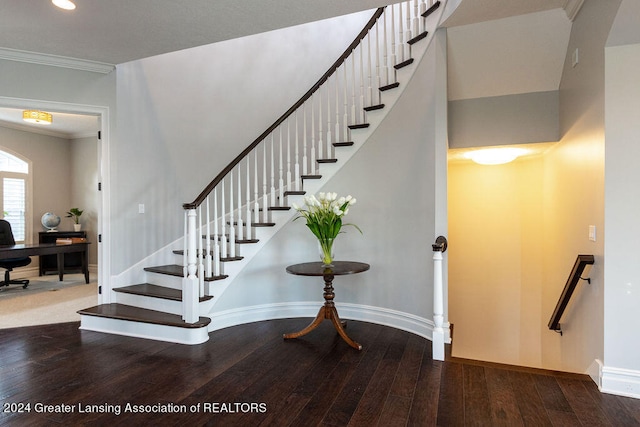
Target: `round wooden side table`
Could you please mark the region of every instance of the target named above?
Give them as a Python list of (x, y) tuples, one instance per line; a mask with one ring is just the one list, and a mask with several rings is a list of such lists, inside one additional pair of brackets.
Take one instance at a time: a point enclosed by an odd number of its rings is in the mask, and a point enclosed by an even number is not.
[(297, 264), (286, 267), (287, 273), (302, 276), (322, 276), (325, 284), (323, 296), (325, 300), (324, 304), (320, 309), (315, 319), (305, 328), (297, 332), (282, 335), (286, 339), (296, 338), (305, 335), (315, 329), (324, 319), (330, 319), (338, 333), (350, 346), (361, 351), (362, 346), (350, 338), (345, 332), (343, 323), (340, 319), (333, 300), (335, 296), (332, 283), (335, 276), (360, 273), (369, 270), (370, 265), (365, 263), (349, 261), (334, 261), (332, 266), (325, 266), (320, 262), (313, 262)]

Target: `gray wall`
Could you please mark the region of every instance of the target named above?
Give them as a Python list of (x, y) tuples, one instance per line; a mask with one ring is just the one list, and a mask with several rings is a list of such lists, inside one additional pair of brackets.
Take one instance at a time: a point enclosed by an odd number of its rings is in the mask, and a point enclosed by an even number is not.
[(491, 97), (449, 101), (449, 148), (464, 148), (488, 146), (546, 142), (554, 142), (559, 140), (559, 91), (549, 91)]

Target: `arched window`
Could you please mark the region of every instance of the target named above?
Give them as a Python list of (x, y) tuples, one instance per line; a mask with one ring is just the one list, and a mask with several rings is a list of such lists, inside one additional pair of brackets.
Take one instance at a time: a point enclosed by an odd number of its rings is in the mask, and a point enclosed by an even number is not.
[(0, 210), (1, 216), (11, 224), (12, 229), (16, 243), (24, 243), (27, 235), (27, 186), (29, 175), (29, 164), (25, 161), (5, 151), (0, 151)]

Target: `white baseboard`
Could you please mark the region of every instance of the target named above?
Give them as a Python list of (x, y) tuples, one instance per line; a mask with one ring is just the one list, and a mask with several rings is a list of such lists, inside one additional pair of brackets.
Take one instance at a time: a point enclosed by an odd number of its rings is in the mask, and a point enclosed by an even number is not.
[[(209, 327), (209, 332), (237, 325), (273, 319), (305, 317), (315, 317), (320, 307), (318, 301), (304, 302), (282, 303), (258, 305), (210, 313), (206, 316), (212, 318)], [(434, 326), (433, 321), (422, 317), (390, 309), (346, 303), (335, 303), (341, 318), (368, 322), (392, 327), (412, 333), (425, 338), (431, 340)], [(447, 331), (446, 342), (450, 342)]]
[(604, 365), (599, 361), (596, 363), (600, 364), (600, 375), (597, 383), (601, 392), (640, 399), (640, 371), (621, 368), (617, 368)]

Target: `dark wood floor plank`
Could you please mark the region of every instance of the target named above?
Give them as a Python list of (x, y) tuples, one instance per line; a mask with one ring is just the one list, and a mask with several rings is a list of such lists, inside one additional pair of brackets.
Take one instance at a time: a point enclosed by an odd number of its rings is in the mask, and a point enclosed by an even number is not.
[(392, 386), (391, 393), (397, 396), (407, 398), (412, 398), (414, 393), (422, 361), (422, 356), (425, 346), (425, 340), (417, 336), (410, 337), (406, 347), (396, 377)]
[(447, 362), (443, 365), (440, 386), (439, 401), (437, 417), (437, 425), (444, 426), (465, 426), (465, 405), (463, 392), (464, 388), (463, 381), (463, 364)]
[(540, 426), (547, 427), (552, 425), (545, 408), (542, 400), (539, 394), (532, 374), (524, 372), (514, 371), (507, 371), (514, 394), (524, 425), (529, 426)]
[[(625, 398), (604, 393), (601, 393), (595, 383), (591, 382), (584, 385), (587, 391), (599, 409), (603, 411), (610, 423), (615, 426), (623, 426), (640, 425), (640, 399)], [(626, 403), (636, 406), (637, 419), (634, 415), (634, 412), (628, 407)]]
[(382, 407), (381, 402), (385, 402), (396, 375), (407, 342), (409, 338), (409, 334), (398, 331), (389, 338), (387, 349), (364, 393), (354, 413), (349, 421), (349, 426), (356, 426), (367, 427), (378, 424)]
[(565, 397), (569, 403), (580, 422), (584, 425), (591, 425), (606, 426), (611, 425), (603, 411), (598, 407), (584, 386), (584, 381), (570, 379), (558, 378), (557, 381)]
[(483, 367), (475, 366), (469, 366), (465, 365), (463, 368), (463, 376), (465, 425), (474, 426), (472, 425), (481, 426), (491, 425), (491, 409), (489, 401), (489, 395)]
[(429, 350), (423, 353), (423, 359), (419, 376), (416, 384), (416, 388), (407, 425), (410, 426), (420, 427), (436, 425), (437, 419), (440, 384), (442, 373), (442, 369), (444, 362), (437, 361), (433, 361)]
[(378, 425), (383, 426), (405, 426), (409, 415), (411, 403), (411, 399), (391, 394), (390, 394), (384, 404)]
[(572, 412), (572, 409), (559, 386), (556, 377), (545, 375), (539, 375), (537, 374), (533, 376), (539, 396), (541, 397), (544, 407), (548, 410), (568, 412)]
[(364, 354), (352, 376), (345, 384), (342, 390), (335, 400), (322, 421), (322, 425), (343, 426), (348, 424), (358, 405), (389, 345), (389, 340), (392, 335), (403, 332), (384, 329), (374, 343), (364, 350)]
[(518, 405), (516, 395), (512, 387), (509, 377), (509, 373), (503, 370), (486, 367), (484, 371), (490, 401), (492, 425), (497, 426), (522, 426), (524, 423)]

